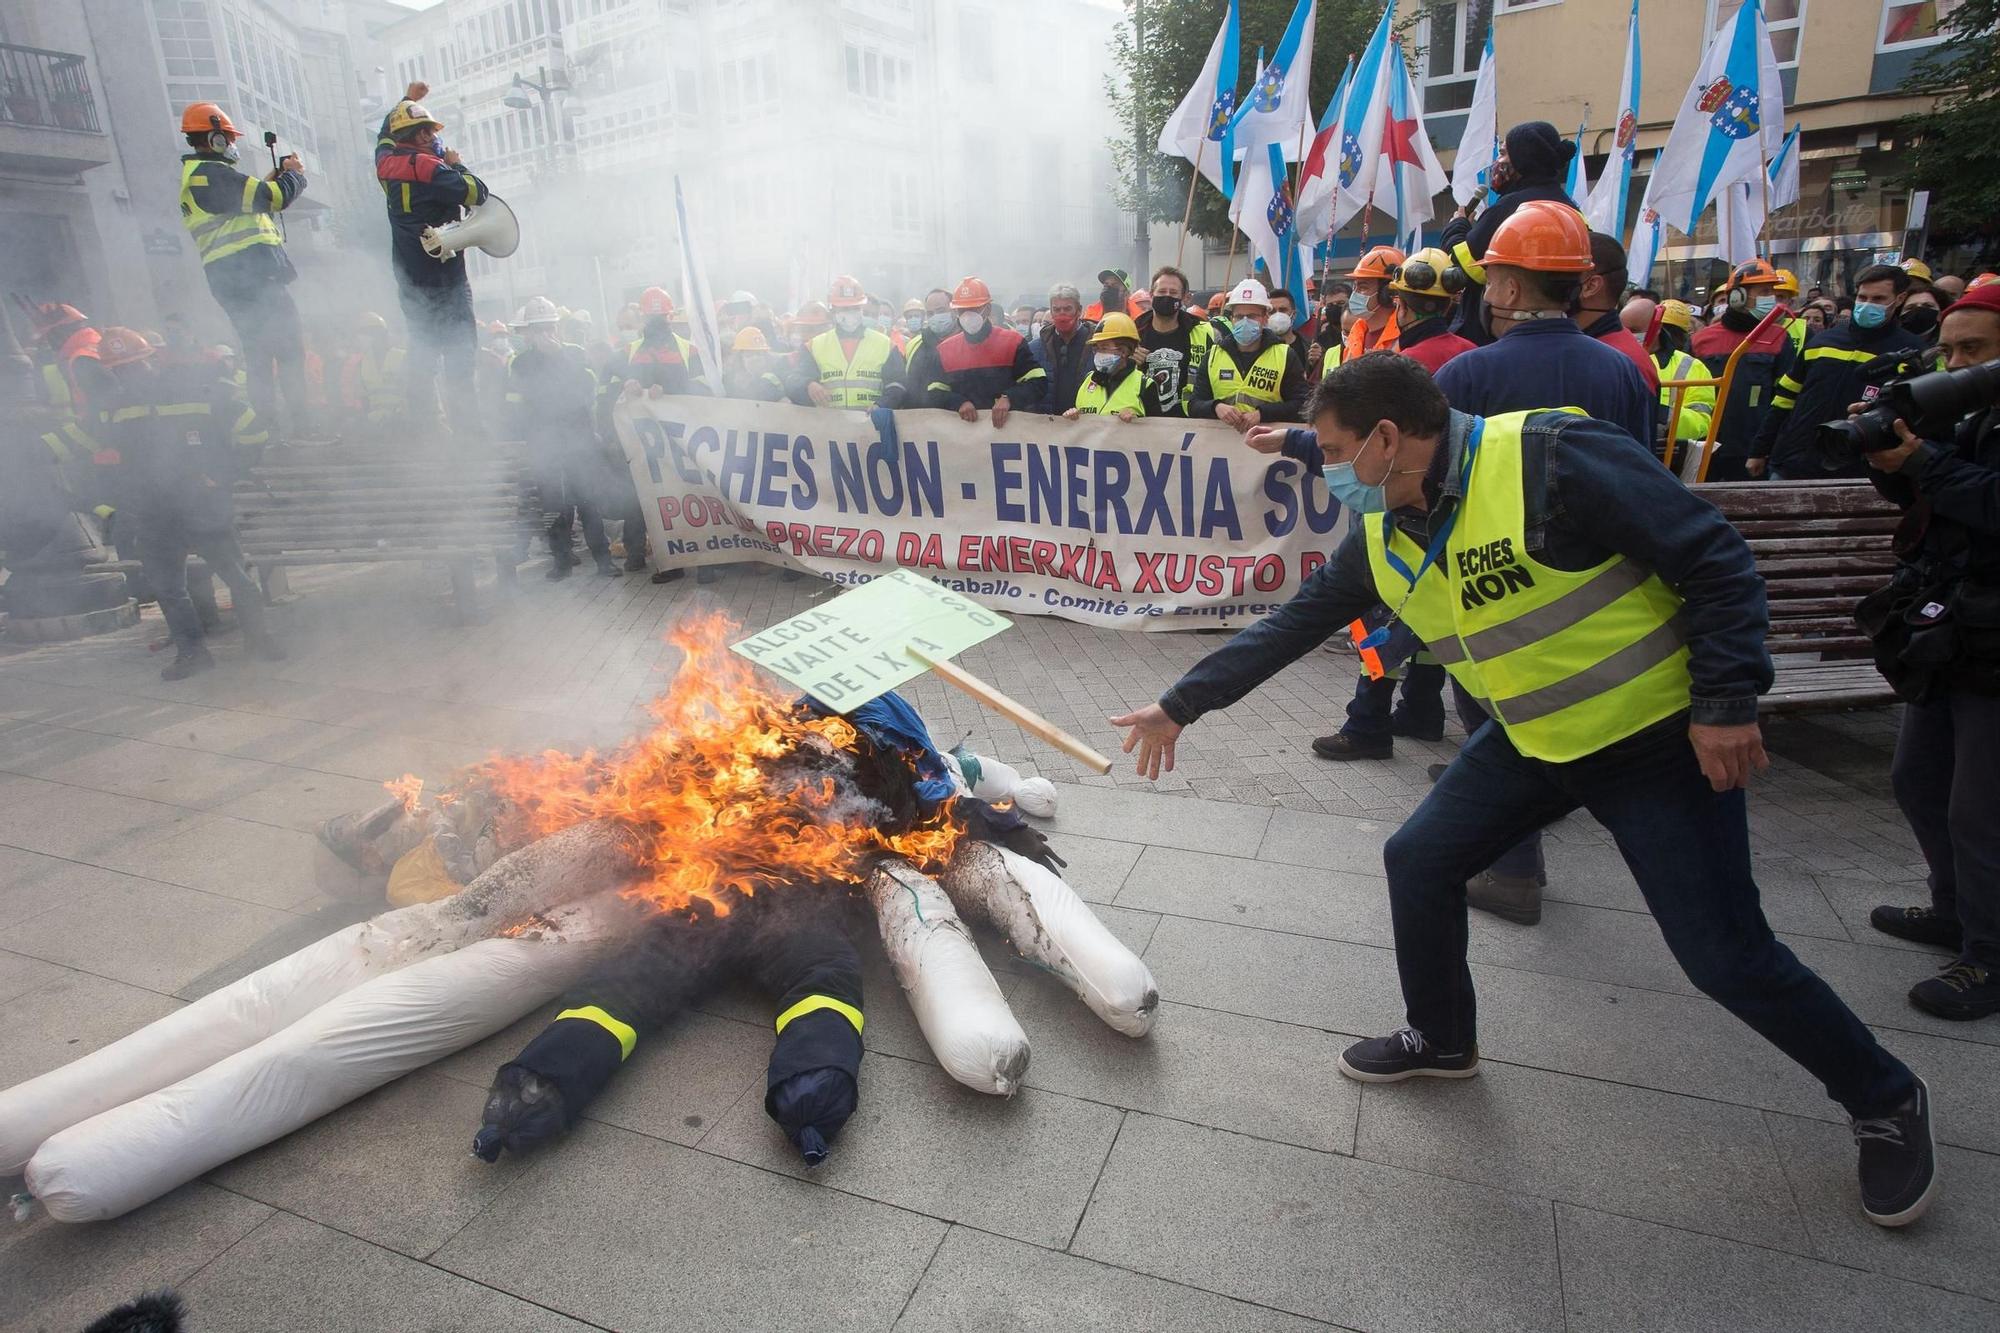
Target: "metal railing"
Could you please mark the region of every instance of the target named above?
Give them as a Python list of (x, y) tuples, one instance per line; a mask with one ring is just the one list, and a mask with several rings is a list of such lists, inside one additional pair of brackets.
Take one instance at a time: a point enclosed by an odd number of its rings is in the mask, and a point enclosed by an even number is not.
[(83, 55), (0, 43), (0, 122), (95, 133), (103, 132)]

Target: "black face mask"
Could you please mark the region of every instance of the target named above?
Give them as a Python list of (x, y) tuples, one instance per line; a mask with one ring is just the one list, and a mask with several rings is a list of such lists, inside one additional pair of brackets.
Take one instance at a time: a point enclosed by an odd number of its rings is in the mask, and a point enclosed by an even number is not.
[(1102, 308), (1107, 312), (1124, 309), (1126, 303), (1121, 289), (1114, 287), (1104, 287), (1101, 292), (1100, 299)]
[(1927, 306), (1910, 307), (1903, 311), (1900, 317), (1900, 324), (1907, 331), (1920, 336), (1927, 335), (1938, 327), (1940, 320), (1940, 312)]
[(1171, 320), (1177, 317), (1181, 304), (1180, 299), (1175, 297), (1156, 297), (1153, 302), (1153, 312), (1156, 316)]

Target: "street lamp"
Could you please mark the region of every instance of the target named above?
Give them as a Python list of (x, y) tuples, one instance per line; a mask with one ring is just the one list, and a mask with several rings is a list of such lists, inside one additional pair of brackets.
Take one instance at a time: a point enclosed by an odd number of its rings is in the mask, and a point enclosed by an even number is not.
[(502, 97), (502, 105), (515, 110), (532, 110), (536, 104), (530, 93), (539, 97), (545, 129), (545, 139), (543, 147), (544, 170), (551, 173), (557, 170), (556, 143), (559, 136), (559, 125), (553, 105), (554, 94), (568, 91), (569, 84), (560, 67), (552, 78), (546, 66), (538, 66), (536, 79), (530, 80), (517, 73), (513, 77), (510, 91)]

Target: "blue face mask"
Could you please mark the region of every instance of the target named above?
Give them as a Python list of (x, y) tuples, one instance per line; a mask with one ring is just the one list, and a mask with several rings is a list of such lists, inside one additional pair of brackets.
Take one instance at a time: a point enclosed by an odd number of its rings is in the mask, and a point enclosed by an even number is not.
[(956, 328), (956, 319), (950, 311), (942, 311), (929, 313), (925, 318), (925, 330), (935, 336), (941, 337), (949, 334)]
[(1753, 304), (1753, 313), (1760, 319), (1770, 313), (1777, 306), (1776, 297), (1758, 297)]
[(1116, 352), (1100, 352), (1093, 355), (1093, 364), (1095, 369), (1099, 374), (1108, 375), (1115, 372), (1126, 359)]
[(1889, 310), (1886, 305), (1862, 302), (1857, 302), (1852, 309), (1851, 320), (1857, 328), (1870, 329), (1880, 327), (1888, 321)]
[(1263, 327), (1254, 320), (1246, 317), (1240, 317), (1232, 321), (1231, 328), (1232, 337), (1241, 346), (1247, 347), (1256, 342), (1263, 332)]
[(1347, 309), (1349, 313), (1357, 317), (1364, 318), (1370, 314), (1373, 309), (1371, 299), (1367, 294), (1357, 291), (1350, 295), (1347, 302)]
[[(1388, 508), (1386, 493), (1387, 476), (1379, 483), (1371, 484), (1359, 482), (1353, 461), (1325, 465), (1322, 474), (1333, 498), (1343, 506), (1357, 513), (1369, 514), (1385, 512)], [(1365, 452), (1374, 439), (1373, 432), (1357, 454)]]

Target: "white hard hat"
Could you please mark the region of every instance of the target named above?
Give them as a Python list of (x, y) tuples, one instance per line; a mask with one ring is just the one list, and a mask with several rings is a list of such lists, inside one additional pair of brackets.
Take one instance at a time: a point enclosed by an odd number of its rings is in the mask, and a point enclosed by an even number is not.
[(738, 289), (732, 293), (725, 303), (727, 305), (740, 305), (753, 306), (758, 304), (758, 298), (748, 290)]
[(517, 312), (512, 324), (516, 328), (545, 324), (555, 324), (559, 322), (559, 313), (554, 303), (544, 297), (537, 296), (529, 299)]
[(1253, 279), (1245, 279), (1233, 289), (1225, 303), (1225, 308), (1239, 306), (1254, 306), (1268, 309), (1269, 305), (1268, 293), (1262, 284)]

